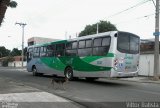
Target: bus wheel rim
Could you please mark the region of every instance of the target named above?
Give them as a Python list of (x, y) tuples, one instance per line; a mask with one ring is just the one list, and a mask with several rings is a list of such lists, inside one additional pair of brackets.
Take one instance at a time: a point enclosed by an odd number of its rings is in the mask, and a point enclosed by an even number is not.
[(69, 69), (68, 68), (66, 76), (69, 80), (71, 78), (72, 74), (71, 70)]

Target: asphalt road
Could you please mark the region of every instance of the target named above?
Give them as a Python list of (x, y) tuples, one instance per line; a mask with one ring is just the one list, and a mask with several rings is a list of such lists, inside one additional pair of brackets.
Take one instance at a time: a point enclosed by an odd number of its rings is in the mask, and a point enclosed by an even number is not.
[[(138, 105), (141, 106), (137, 108), (144, 107), (149, 108), (152, 106), (146, 106), (156, 104), (156, 106), (152, 108), (160, 108), (160, 103), (156, 103), (160, 101), (160, 84), (145, 83), (141, 83), (124, 81), (117, 80), (101, 79), (98, 80), (93, 82), (89, 82), (84, 79), (79, 79), (75, 81), (71, 81), (66, 84), (65, 87), (65, 91), (60, 85), (56, 85), (56, 89), (52, 87), (51, 83), (51, 76), (46, 75), (44, 76), (36, 77), (32, 76), (32, 73), (22, 71), (13, 69), (5, 68), (0, 68), (0, 78), (7, 78), (14, 81), (23, 83), (25, 85), (39, 89), (65, 98), (76, 102), (87, 107), (98, 108), (116, 108), (134, 107), (134, 105)], [(150, 103), (145, 103), (148, 102)]]

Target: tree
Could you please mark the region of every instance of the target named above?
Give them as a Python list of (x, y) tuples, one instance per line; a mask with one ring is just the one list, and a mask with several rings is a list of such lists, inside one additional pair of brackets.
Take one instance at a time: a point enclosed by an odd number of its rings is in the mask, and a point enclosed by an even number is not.
[(17, 7), (17, 2), (9, 0), (0, 0), (0, 27), (1, 25), (1, 24), (3, 21), (6, 11), (8, 7), (14, 8)]
[[(98, 28), (99, 28), (98, 32), (100, 33), (110, 31), (114, 31), (118, 29), (112, 24), (108, 21), (101, 21), (99, 22), (98, 23)], [(96, 34), (97, 30), (97, 23), (90, 25), (86, 25), (85, 29), (84, 30), (80, 32), (79, 37), (87, 35)]]
[(21, 50), (16, 49), (18, 48), (13, 48), (13, 50), (11, 52), (11, 56), (20, 56), (21, 54)]
[(5, 57), (9, 55), (10, 54), (10, 50), (6, 49), (4, 46), (0, 46), (0, 57)]

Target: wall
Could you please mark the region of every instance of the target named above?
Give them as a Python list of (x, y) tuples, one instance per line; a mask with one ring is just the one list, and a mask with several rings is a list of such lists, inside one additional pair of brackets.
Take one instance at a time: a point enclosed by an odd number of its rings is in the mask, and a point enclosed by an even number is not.
[[(8, 65), (10, 67), (21, 67), (22, 66), (22, 62), (20, 61), (16, 61), (12, 62), (9, 62)], [(25, 67), (27, 63), (25, 62), (23, 62), (23, 66)]]
[[(140, 75), (147, 76), (153, 76), (154, 74), (154, 54), (143, 54), (141, 55), (140, 56), (140, 60), (139, 69), (140, 69), (138, 74)], [(159, 67), (160, 69), (160, 66)]]

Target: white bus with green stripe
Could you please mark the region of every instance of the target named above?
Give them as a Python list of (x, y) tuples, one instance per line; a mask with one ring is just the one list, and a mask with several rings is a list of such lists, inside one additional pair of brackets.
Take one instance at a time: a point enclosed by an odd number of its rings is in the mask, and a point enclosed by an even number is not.
[(64, 40), (53, 42), (43, 44), (35, 45), (28, 47), (27, 64), (27, 68), (28, 72), (32, 72), (34, 76), (42, 74), (52, 74), (54, 75), (67, 77), (68, 79), (72, 79), (75, 77), (81, 77), (89, 79), (93, 79), (105, 77), (117, 77), (121, 78), (126, 77), (132, 77), (137, 76), (138, 72), (139, 60), (139, 50), (140, 38), (136, 35), (131, 33), (118, 31), (111, 31), (109, 32), (101, 33), (97, 34), (79, 37), (74, 39)]

